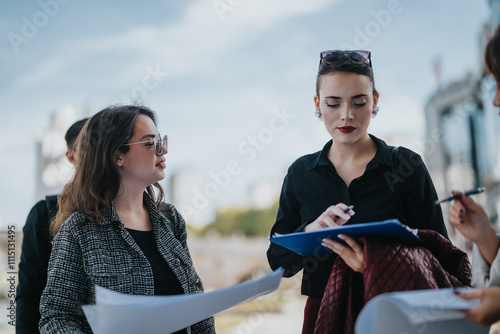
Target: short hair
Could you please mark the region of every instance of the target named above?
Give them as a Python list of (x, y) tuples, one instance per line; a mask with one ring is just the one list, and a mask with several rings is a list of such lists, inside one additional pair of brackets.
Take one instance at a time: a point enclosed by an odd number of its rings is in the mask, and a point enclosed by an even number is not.
[(484, 55), (485, 63), (487, 70), (492, 74), (496, 81), (500, 81), (500, 26), (498, 26), (495, 31), (494, 35), (491, 37), (486, 46)]
[(364, 63), (354, 63), (347, 58), (342, 60), (331, 62), (322, 61), (319, 67), (316, 82), (316, 95), (319, 99), (320, 82), (321, 76), (331, 73), (341, 72), (348, 73), (353, 73), (367, 76), (371, 79), (373, 86), (373, 93), (375, 94), (376, 91), (375, 86), (374, 75), (372, 67), (368, 64)]
[(68, 150), (69, 150), (73, 151), (74, 149), (76, 139), (78, 136), (81, 130), (89, 118), (88, 117), (83, 119), (82, 119), (73, 123), (67, 131), (65, 135), (65, 139), (67, 146)]

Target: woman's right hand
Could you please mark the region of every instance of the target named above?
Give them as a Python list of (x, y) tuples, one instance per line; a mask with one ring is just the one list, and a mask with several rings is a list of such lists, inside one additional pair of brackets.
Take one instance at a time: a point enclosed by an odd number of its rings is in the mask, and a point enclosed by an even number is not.
[[(465, 237), (476, 243), (481, 242), (481, 239), (488, 235), (489, 233), (494, 232), (487, 215), (483, 208), (479, 205), (470, 197), (463, 194), (459, 199), (453, 201), (449, 208), (449, 214), (450, 212), (449, 220), (450, 224), (454, 227)], [(461, 193), (457, 191), (452, 191), (453, 196)]]
[[(495, 259), (499, 249), (500, 241), (493, 228), (484, 209), (468, 196), (463, 193), (460, 199), (453, 201), (453, 202), (449, 209), (450, 216), (449, 220), (451, 225), (455, 227), (463, 236), (471, 240), (476, 244), (481, 255), (486, 262), (491, 265)], [(453, 191), (452, 195), (460, 194), (459, 192)]]
[(344, 224), (355, 214), (353, 210), (350, 210), (346, 213), (343, 212), (349, 207), (346, 204), (340, 203), (333, 206), (328, 207), (316, 220), (309, 224), (304, 227), (304, 231), (308, 232), (320, 229), (327, 227), (332, 227), (341, 226)]

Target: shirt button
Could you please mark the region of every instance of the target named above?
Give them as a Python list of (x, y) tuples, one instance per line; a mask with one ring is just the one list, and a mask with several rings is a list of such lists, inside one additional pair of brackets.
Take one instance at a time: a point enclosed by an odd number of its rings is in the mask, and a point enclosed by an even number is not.
[(174, 265), (176, 266), (179, 266), (181, 264), (180, 260), (176, 258), (174, 261)]

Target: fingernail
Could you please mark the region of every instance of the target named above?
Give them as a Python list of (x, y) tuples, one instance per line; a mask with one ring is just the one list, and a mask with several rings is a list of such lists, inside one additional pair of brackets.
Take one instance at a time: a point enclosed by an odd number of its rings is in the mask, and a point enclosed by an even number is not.
[(343, 240), (345, 239), (345, 235), (341, 234), (339, 234), (338, 237), (339, 238)]
[(349, 219), (351, 217), (349, 215), (345, 214), (344, 214), (343, 218), (345, 219)]

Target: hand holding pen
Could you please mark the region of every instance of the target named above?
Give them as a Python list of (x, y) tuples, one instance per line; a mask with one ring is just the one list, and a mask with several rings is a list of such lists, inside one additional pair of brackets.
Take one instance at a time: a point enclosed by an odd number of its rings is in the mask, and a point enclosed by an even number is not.
[[(451, 201), (456, 200), (462, 197), (462, 193), (454, 193), (453, 195), (441, 200), (436, 200), (435, 203), (437, 205), (441, 203)], [(468, 196), (481, 193), (485, 191), (485, 187), (481, 187), (476, 189), (470, 190), (465, 192), (465, 195)]]
[(453, 201), (449, 208), (449, 221), (451, 225), (459, 231), (462, 235), (476, 244), (485, 261), (491, 264), (497, 255), (500, 243), (495, 231), (490, 222), (488, 216), (483, 207), (474, 201), (471, 196), (466, 196), (459, 192), (453, 191), (451, 195), (459, 197)]
[(354, 206), (348, 206), (340, 202), (339, 204), (331, 206), (324, 211), (316, 220), (309, 224), (304, 227), (304, 231), (308, 232), (316, 230), (327, 227), (334, 227), (343, 225), (355, 214), (353, 210)]

